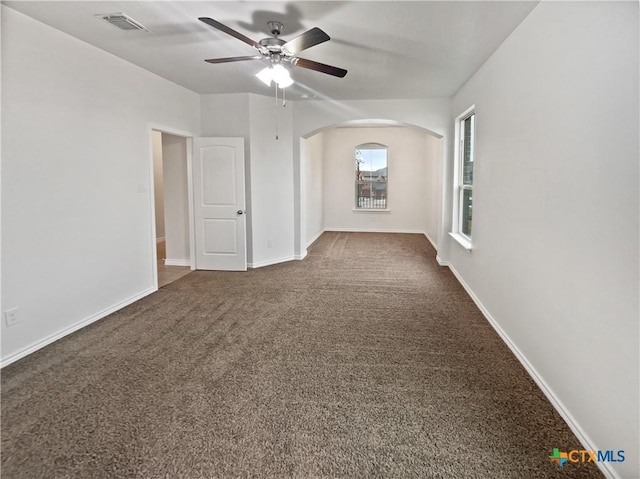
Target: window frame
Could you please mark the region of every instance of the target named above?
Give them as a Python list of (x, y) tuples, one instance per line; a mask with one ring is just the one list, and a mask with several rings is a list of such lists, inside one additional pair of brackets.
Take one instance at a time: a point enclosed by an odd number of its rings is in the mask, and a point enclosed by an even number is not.
[[(463, 226), (464, 215), (463, 211), (464, 205), (464, 198), (465, 192), (473, 192), (474, 186), (474, 179), (473, 174), (470, 183), (465, 184), (464, 177), (464, 153), (466, 144), (465, 139), (465, 121), (471, 118), (470, 157), (475, 166), (475, 146), (476, 124), (476, 116), (475, 105), (473, 105), (456, 118), (455, 123), (455, 139), (453, 189), (453, 205), (452, 230), (450, 234), (460, 245), (468, 251), (472, 251), (472, 234), (465, 234)], [(473, 214), (471, 218), (473, 222)]]
[(384, 208), (380, 208), (362, 207), (358, 205), (358, 185), (364, 180), (359, 180), (357, 174), (358, 170), (357, 163), (354, 170), (355, 178), (353, 185), (354, 185), (354, 201), (352, 211), (357, 212), (388, 212), (389, 211), (389, 146), (375, 141), (369, 141), (355, 146), (352, 150), (354, 154), (353, 160), (357, 162), (356, 154), (357, 150), (376, 149), (385, 150), (386, 153), (385, 158), (386, 162), (385, 167), (387, 171), (384, 182), (385, 186), (384, 191), (384, 198), (385, 204)]

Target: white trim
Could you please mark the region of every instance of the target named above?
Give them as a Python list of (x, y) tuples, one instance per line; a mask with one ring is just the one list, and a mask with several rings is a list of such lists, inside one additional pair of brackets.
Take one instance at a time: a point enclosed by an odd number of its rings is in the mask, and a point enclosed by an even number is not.
[(470, 241), (464, 235), (457, 233), (449, 232), (448, 234), (460, 245), (466, 250), (470, 253), (472, 250), (472, 245)]
[[(325, 231), (326, 230), (322, 230), (314, 236), (311, 240), (307, 242), (306, 248), (308, 248), (322, 235)], [(305, 255), (306, 257), (306, 252)]]
[[(193, 139), (196, 135), (195, 133), (166, 126), (151, 122), (147, 124), (148, 132), (150, 168), (149, 172), (150, 182), (150, 202), (151, 212), (152, 234), (155, 236), (156, 227), (155, 222), (155, 196), (154, 179), (153, 132), (155, 131), (179, 137), (185, 138), (186, 142), (187, 176), (187, 194), (189, 221), (189, 246), (190, 266), (192, 271), (196, 269), (195, 260), (195, 233), (193, 203), (192, 153)], [(158, 290), (157, 251), (157, 241), (152, 248), (152, 277), (155, 290)]]
[(445, 134), (444, 132), (440, 133), (414, 123), (398, 122), (397, 120), (368, 118), (370, 119), (359, 119), (330, 124), (308, 132), (300, 137), (305, 140), (322, 132), (339, 128), (348, 128), (352, 127), (359, 128), (366, 127), (364, 128), (394, 126), (405, 127), (425, 132), (439, 139), (443, 138)]
[(301, 253), (303, 254), (298, 255), (294, 255), (294, 260), (298, 260), (299, 261), (305, 259), (308, 253), (306, 249)]
[(154, 173), (155, 167), (154, 144), (154, 129), (150, 126), (147, 131), (148, 139), (149, 168), (148, 172), (149, 192), (149, 203), (150, 221), (151, 227), (149, 232), (151, 236), (151, 268), (152, 286), (154, 290), (158, 290), (159, 283), (158, 278), (157, 260), (158, 242), (156, 236), (156, 227), (155, 190), (155, 182)]
[(438, 247), (436, 243), (433, 240), (428, 234), (427, 232), (424, 232), (424, 235), (431, 244), (432, 246), (436, 251), (436, 252), (438, 251)]
[(161, 133), (164, 133), (172, 135), (186, 138), (190, 138), (196, 136), (195, 133), (166, 126), (151, 122), (147, 124), (149, 129), (157, 131)]
[(374, 229), (352, 228), (326, 228), (325, 231), (330, 232), (355, 232), (378, 233), (393, 233), (416, 234), (425, 234), (424, 231), (416, 230), (390, 229)]
[(164, 261), (164, 265), (167, 266), (182, 266), (191, 267), (191, 260), (189, 259), (165, 259)]
[(441, 259), (440, 256), (436, 255), (436, 260), (440, 266), (450, 266), (450, 263)]
[(295, 256), (288, 256), (290, 257), (285, 257), (277, 259), (272, 260), (268, 260), (255, 263), (248, 263), (246, 267), (254, 269), (263, 267), (282, 263), (296, 260), (303, 258), (298, 258)]
[(165, 242), (166, 238), (164, 237), (157, 237), (156, 240), (156, 244), (158, 244), (164, 242)]
[[(452, 218), (452, 230), (450, 234), (457, 235), (461, 235), (460, 230), (461, 206), (462, 207), (460, 198), (462, 194), (463, 188), (461, 188), (462, 162), (462, 143), (463, 139), (461, 134), (462, 122), (472, 115), (475, 115), (475, 104), (468, 108), (460, 115), (455, 118), (454, 144), (453, 179)], [(470, 252), (471, 246), (469, 241), (469, 247), (466, 247), (462, 242), (458, 241)], [(474, 120), (473, 134), (475, 137), (475, 122)], [(475, 141), (472, 141), (472, 146), (475, 146)], [(474, 188), (472, 183), (471, 188)]]
[(389, 212), (392, 211), (388, 208), (377, 208), (379, 209), (373, 208), (353, 208), (352, 211), (355, 212)]
[[(360, 144), (353, 147), (354, 159), (356, 159), (356, 154), (360, 149), (365, 150), (384, 150), (386, 153), (386, 165), (387, 173), (386, 178), (383, 183), (385, 184), (385, 205), (388, 205), (389, 201), (389, 160), (390, 146), (373, 141)], [(352, 209), (353, 212), (389, 212), (390, 208), (360, 208), (355, 205)], [(361, 180), (357, 176), (354, 182), (355, 203), (358, 203), (358, 184), (360, 181), (368, 181), (371, 183), (375, 182), (371, 178), (362, 180)], [(359, 164), (358, 166), (358, 172), (359, 170)]]
[[(448, 267), (487, 320), (503, 341), (529, 374), (552, 405), (560, 415), (586, 450), (598, 450), (598, 448), (559, 398), (555, 394), (551, 388), (528, 360), (524, 354), (511, 339), (489, 312), (462, 277), (450, 263), (441, 262), (437, 256), (436, 258), (440, 265)], [(597, 465), (606, 477), (612, 479), (622, 479), (612, 468), (610, 463), (602, 462), (598, 462)]]
[(0, 369), (16, 361), (58, 340), (71, 334), (76, 331), (117, 311), (157, 291), (157, 288), (150, 288), (129, 298), (99, 312), (88, 317), (56, 333), (36, 342), (29, 346), (1, 360)]
[(195, 240), (195, 222), (194, 203), (193, 199), (194, 197), (193, 174), (193, 158), (192, 154), (193, 150), (193, 137), (186, 137), (186, 146), (187, 150), (186, 154), (187, 158), (187, 191), (188, 203), (189, 225), (189, 253), (191, 270), (196, 270), (196, 257)]

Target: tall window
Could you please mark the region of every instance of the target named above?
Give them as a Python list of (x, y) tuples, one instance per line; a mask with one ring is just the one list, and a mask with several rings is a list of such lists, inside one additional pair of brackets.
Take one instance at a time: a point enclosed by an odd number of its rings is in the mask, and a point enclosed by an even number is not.
[(475, 122), (475, 114), (473, 110), (469, 110), (458, 119), (458, 127), (459, 149), (456, 156), (456, 178), (457, 210), (454, 219), (454, 224), (458, 230), (453, 232), (463, 236), (466, 240), (470, 241), (472, 234), (473, 202), (474, 146)]
[(374, 143), (361, 144), (355, 148), (355, 207), (359, 209), (387, 209), (387, 202), (388, 167), (387, 156), (387, 147), (383, 145)]

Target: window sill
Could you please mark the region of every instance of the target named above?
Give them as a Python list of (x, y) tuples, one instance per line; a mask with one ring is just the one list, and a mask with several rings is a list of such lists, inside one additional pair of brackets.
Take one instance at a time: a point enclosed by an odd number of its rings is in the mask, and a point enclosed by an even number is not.
[(450, 232), (449, 235), (466, 250), (469, 252), (473, 251), (472, 250), (472, 245), (469, 239), (458, 233), (454, 233)]
[(368, 212), (366, 213), (373, 212), (390, 212), (391, 210), (387, 208), (381, 209), (383, 208), (373, 208), (369, 209), (365, 208), (353, 208), (352, 211), (355, 212)]

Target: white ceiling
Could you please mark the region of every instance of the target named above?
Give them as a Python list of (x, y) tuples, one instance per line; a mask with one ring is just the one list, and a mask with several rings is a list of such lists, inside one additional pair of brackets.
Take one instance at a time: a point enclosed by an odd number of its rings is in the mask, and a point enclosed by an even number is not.
[[(289, 2), (241, 1), (204, 2), (174, 1), (8, 1), (4, 4), (198, 93), (245, 93), (270, 94), (270, 90), (253, 76), (264, 66), (261, 60), (209, 65), (204, 58), (253, 55), (257, 52), (248, 45), (199, 21), (198, 17), (205, 16), (213, 18), (257, 41), (268, 36), (267, 20), (276, 20), (285, 24), (282, 39), (289, 40), (316, 25), (329, 34), (332, 40), (304, 51), (298, 56), (347, 69), (348, 75), (342, 79), (300, 68), (293, 68), (292, 75), (297, 83), (286, 91), (290, 98), (378, 99), (448, 97), (455, 93), (489, 57), (536, 5), (538, 1), (405, 1), (293, 1)], [(122, 11), (152, 31), (120, 31), (95, 15)]]

